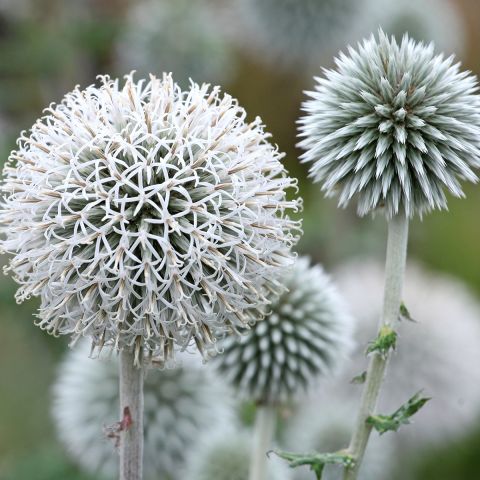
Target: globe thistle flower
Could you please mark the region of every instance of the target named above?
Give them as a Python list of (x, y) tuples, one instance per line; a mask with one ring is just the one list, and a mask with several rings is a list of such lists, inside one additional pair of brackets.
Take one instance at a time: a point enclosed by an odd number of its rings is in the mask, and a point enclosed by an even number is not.
[(351, 343), (352, 319), (347, 313), (337, 291), (327, 275), (320, 266), (310, 266), (309, 258), (299, 258), (292, 270), (284, 279), (285, 293), (272, 299), (270, 306), (271, 312), (245, 335), (239, 338), (229, 337), (220, 344), (224, 351), (214, 361), (219, 370), (239, 389), (249, 397), (260, 403), (274, 403), (288, 399), (311, 386), (317, 377), (330, 373), (345, 359)]
[[(355, 419), (355, 413), (358, 408), (352, 398), (345, 398), (316, 393), (311, 398), (299, 405), (286, 428), (284, 439), (287, 449), (291, 449), (304, 451), (333, 452), (344, 449), (348, 443)], [(374, 434), (369, 445), (359, 473), (359, 480), (383, 480), (391, 477), (394, 454), (392, 436), (381, 437)], [(340, 480), (342, 476), (342, 470), (340, 466), (334, 465), (327, 465), (322, 476), (322, 480)], [(295, 468), (293, 472), (293, 480), (311, 480), (312, 474), (309, 468)]]
[(346, 207), (354, 196), (358, 199), (358, 213), (362, 216), (383, 206), (388, 219), (401, 212), (409, 217), (447, 206), (445, 190), (458, 197), (463, 195), (459, 179), (477, 181), (472, 169), (479, 165), (480, 114), (476, 78), (468, 73), (459, 71), (459, 64), (453, 64), (453, 58), (434, 54), (433, 46), (416, 43), (406, 35), (399, 44), (380, 30), (377, 37), (372, 37), (358, 45), (357, 49), (348, 48), (348, 56), (342, 53), (337, 60), (337, 70), (326, 70), (325, 78), (317, 79), (316, 92), (308, 92), (311, 99), (304, 103), (305, 116), (300, 120), (300, 135), (303, 139), (298, 145), (306, 150), (301, 159), (312, 164), (310, 172), (315, 181), (322, 182), (322, 187), (328, 196), (339, 193), (339, 204)]
[(405, 32), (413, 39), (417, 41), (433, 42), (439, 51), (460, 54), (464, 51), (465, 43), (465, 29), (459, 11), (452, 2), (445, 0), (424, 0), (420, 1), (412, 0), (367, 0), (365, 7), (365, 13), (362, 17), (364, 25), (364, 33), (374, 31), (380, 27), (388, 34), (394, 36), (400, 42)]
[[(433, 398), (428, 404), (414, 416), (415, 429), (401, 429), (394, 436), (398, 448), (408, 449), (410, 454), (420, 451), (430, 445), (463, 436), (472, 428), (480, 411), (480, 372), (471, 366), (480, 364), (480, 322), (480, 304), (462, 282), (453, 278), (426, 271), (417, 265), (407, 265), (406, 286), (404, 294), (405, 304), (416, 322), (403, 321), (402, 327), (399, 331), (398, 350), (391, 358), (383, 392), (377, 410), (382, 413), (389, 413), (397, 409), (401, 402), (423, 388), (424, 394)], [(353, 355), (352, 367), (343, 377), (334, 382), (334, 392), (328, 391), (339, 403), (351, 397), (358, 386), (353, 385), (345, 391), (348, 380), (360, 373), (366, 362), (364, 354), (365, 346), (375, 332), (381, 310), (381, 295), (383, 280), (383, 267), (373, 261), (354, 261), (343, 266), (336, 273), (335, 277), (341, 290), (358, 320), (356, 336), (359, 344)], [(362, 285), (361, 290), (357, 282), (360, 277)]]
[(297, 209), (299, 200), (286, 200), (286, 191), (297, 184), (288, 176), (281, 162), (282, 155), (269, 141), (259, 118), (246, 124), (246, 113), (231, 96), (220, 94), (220, 89), (193, 83), (185, 92), (168, 76), (135, 82), (130, 74), (124, 83), (101, 76), (101, 84), (67, 94), (59, 105), (49, 107), (28, 133), (23, 133), (4, 170), (2, 210), (0, 220), (6, 238), (0, 242), (1, 249), (14, 255), (9, 267), (21, 285), (16, 297), (19, 302), (36, 295), (41, 297), (38, 325), (52, 334), (71, 334), (74, 339), (90, 335), (95, 346), (111, 345), (118, 350), (135, 348), (137, 358), (141, 349), (162, 359), (172, 357), (174, 342), (184, 347), (194, 340), (201, 350), (227, 331), (235, 330), (261, 317), (269, 290), (278, 288), (277, 276), (294, 260), (289, 248), (297, 239), (298, 222), (290, 220), (286, 212)]
[[(184, 353), (181, 357), (181, 362), (170, 368), (150, 370), (144, 381), (145, 407), (144, 415), (145, 435), (144, 475), (146, 479), (179, 478), (177, 472), (184, 462), (186, 454), (193, 446), (201, 433), (231, 420), (233, 416), (233, 409), (229, 390), (202, 363), (198, 356)], [(72, 457), (85, 471), (113, 479), (117, 474), (117, 456), (112, 439), (106, 438), (102, 430), (117, 421), (118, 401), (118, 363), (116, 357), (103, 355), (95, 361), (88, 357), (89, 347), (88, 342), (82, 342), (74, 349), (69, 351), (62, 363), (53, 389), (53, 416), (59, 437)]]
[[(252, 433), (239, 427), (224, 426), (214, 430), (203, 436), (197, 444), (188, 458), (186, 471), (183, 478), (199, 480), (246, 480), (249, 476), (248, 468), (251, 451)], [(288, 480), (292, 478), (288, 467), (277, 458), (271, 457), (267, 463), (267, 475), (266, 480)]]
[(238, 36), (237, 41), (243, 42), (254, 51), (261, 54), (264, 59), (275, 62), (275, 66), (280, 65), (294, 67), (299, 65), (317, 66), (322, 56), (337, 50), (345, 41), (345, 35), (354, 30), (354, 19), (361, 10), (365, 0), (360, 0), (353, 2), (349, 0), (238, 0), (239, 18), (243, 19), (244, 27)]
[[(217, 11), (208, 0), (197, 0), (193, 2), (189, 0), (144, 0), (133, 3), (127, 14), (125, 27), (119, 37), (116, 48), (117, 65), (120, 72), (135, 69), (143, 76), (151, 72), (171, 71), (179, 82), (183, 85), (188, 83), (189, 78), (199, 78), (209, 82), (223, 83), (229, 79), (234, 69), (233, 56), (217, 15)], [(214, 26), (211, 19), (215, 19)]]

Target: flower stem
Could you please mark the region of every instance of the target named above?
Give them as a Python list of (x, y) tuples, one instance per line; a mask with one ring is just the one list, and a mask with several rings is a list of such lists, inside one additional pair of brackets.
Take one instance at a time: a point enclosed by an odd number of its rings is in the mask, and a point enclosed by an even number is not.
[[(408, 218), (402, 213), (389, 220), (385, 272), (385, 279), (383, 305), (383, 313), (379, 331), (385, 324), (395, 330), (399, 319), (407, 250), (408, 234)], [(372, 426), (367, 424), (367, 418), (374, 413), (382, 382), (384, 378), (390, 352), (373, 352), (370, 359), (358, 416), (349, 447), (349, 452), (352, 456), (355, 463), (353, 467), (345, 469), (343, 480), (356, 480), (367, 445)]]
[(267, 452), (269, 449), (274, 433), (276, 422), (276, 408), (268, 405), (259, 405), (257, 408), (255, 421), (253, 447), (251, 458), (249, 480), (266, 480), (267, 462)]
[(143, 476), (143, 411), (144, 407), (143, 388), (143, 384), (144, 374), (142, 366), (134, 366), (135, 354), (133, 350), (122, 350), (120, 353), (120, 413), (121, 419), (120, 426), (120, 480), (141, 480)]

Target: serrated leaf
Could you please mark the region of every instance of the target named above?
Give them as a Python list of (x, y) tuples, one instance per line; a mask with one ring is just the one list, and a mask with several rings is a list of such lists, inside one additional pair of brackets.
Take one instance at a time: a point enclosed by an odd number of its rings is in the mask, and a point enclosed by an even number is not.
[(368, 372), (364, 371), (362, 373), (352, 378), (350, 382), (352, 384), (364, 384), (366, 380), (367, 373)]
[(395, 349), (396, 344), (397, 334), (389, 325), (385, 324), (381, 327), (376, 339), (370, 343), (366, 351), (366, 355), (376, 352), (385, 357), (391, 349)]
[(412, 317), (408, 309), (404, 303), (402, 302), (400, 306), (400, 312), (399, 316), (400, 320), (407, 320), (412, 322), (416, 322), (416, 320), (412, 318)]
[(272, 452), (289, 463), (290, 468), (295, 468), (301, 466), (309, 466), (311, 470), (315, 473), (317, 480), (321, 480), (324, 468), (329, 464), (335, 464), (344, 466), (346, 468), (350, 468), (354, 466), (354, 460), (352, 456), (343, 451), (332, 453), (317, 453), (307, 454), (288, 452), (276, 450)]
[(367, 418), (367, 423), (371, 425), (381, 434), (382, 434), (388, 431), (397, 431), (401, 425), (408, 424), (410, 423), (410, 418), (421, 409), (430, 398), (421, 396), (421, 392), (418, 392), (403, 405), (392, 414), (390, 415), (372, 415)]

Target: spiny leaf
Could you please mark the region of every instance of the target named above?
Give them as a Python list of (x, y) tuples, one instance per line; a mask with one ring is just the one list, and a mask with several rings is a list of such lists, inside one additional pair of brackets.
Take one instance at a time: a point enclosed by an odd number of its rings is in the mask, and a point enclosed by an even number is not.
[(395, 349), (397, 334), (388, 324), (383, 324), (381, 328), (376, 339), (370, 343), (366, 351), (367, 355), (371, 353), (376, 352), (383, 356), (387, 355), (390, 349)]
[(368, 372), (364, 371), (362, 373), (352, 378), (350, 382), (352, 384), (361, 384), (365, 383), (366, 379), (367, 373)]
[(416, 322), (416, 320), (412, 318), (412, 317), (409, 311), (404, 303), (402, 302), (400, 306), (400, 314), (399, 316), (400, 320), (406, 320), (414, 322)]
[(371, 425), (381, 434), (382, 434), (388, 431), (397, 431), (401, 425), (408, 424), (410, 423), (410, 418), (422, 408), (426, 402), (430, 400), (430, 398), (421, 396), (421, 392), (418, 392), (391, 415), (372, 415), (367, 418), (367, 423)]
[(341, 465), (347, 468), (352, 468), (354, 465), (354, 460), (352, 456), (343, 451), (332, 453), (317, 453), (307, 454), (288, 452), (276, 450), (272, 452), (281, 458), (288, 461), (290, 467), (294, 468), (305, 465), (310, 466), (310, 469), (315, 473), (317, 480), (321, 480), (324, 468), (328, 464), (336, 464)]

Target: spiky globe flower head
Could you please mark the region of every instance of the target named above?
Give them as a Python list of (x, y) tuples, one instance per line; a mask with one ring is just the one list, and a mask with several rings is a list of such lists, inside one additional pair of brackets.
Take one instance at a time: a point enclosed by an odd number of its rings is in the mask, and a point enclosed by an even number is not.
[(339, 195), (339, 205), (346, 206), (355, 196), (358, 200), (358, 213), (362, 216), (383, 206), (387, 219), (403, 211), (411, 218), (415, 213), (420, 215), (435, 208), (447, 208), (445, 190), (458, 197), (463, 195), (459, 179), (477, 181), (472, 169), (480, 164), (480, 111), (476, 78), (467, 72), (460, 72), (458, 64), (453, 64), (453, 57), (445, 58), (441, 55), (435, 55), (433, 46), (415, 42), (405, 35), (400, 44), (380, 31), (377, 37), (372, 36), (358, 45), (358, 49), (348, 48), (348, 55), (340, 54), (336, 70), (326, 70), (324, 78), (318, 78), (315, 92), (309, 92), (310, 99), (304, 104), (305, 115), (300, 121), (301, 147), (306, 150), (302, 157), (303, 161), (312, 163), (310, 172), (316, 181), (322, 182), (322, 187), (328, 196)]
[[(416, 428), (402, 428), (394, 436), (398, 448), (407, 449), (410, 456), (433, 444), (465, 436), (475, 426), (480, 410), (480, 370), (471, 366), (480, 364), (480, 304), (470, 290), (458, 279), (428, 271), (416, 264), (408, 264), (406, 271), (404, 302), (415, 322), (404, 319), (399, 326), (397, 348), (389, 363), (389, 370), (377, 410), (381, 413), (391, 413), (415, 393), (420, 390), (433, 399), (412, 418)], [(361, 372), (368, 365), (364, 353), (368, 341), (374, 338), (382, 308), (381, 302), (384, 280), (384, 269), (382, 263), (364, 259), (349, 262), (337, 270), (335, 278), (352, 311), (358, 319), (356, 337), (358, 341), (349, 370), (345, 369), (345, 376), (335, 380), (336, 391), (330, 394), (339, 402), (361, 393), (357, 385), (347, 386), (350, 379)]]
[(279, 296), (273, 296), (269, 314), (246, 334), (240, 337), (227, 337), (222, 343), (223, 353), (213, 360), (221, 372), (246, 396), (260, 403), (276, 403), (292, 398), (314, 384), (316, 379), (333, 371), (346, 357), (350, 346), (353, 327), (352, 319), (346, 311), (339, 295), (329, 277), (320, 266), (310, 266), (309, 258), (301, 257), (284, 279), (285, 292)]
[(312, 66), (316, 67), (322, 56), (336, 51), (345, 41), (345, 36), (354, 30), (354, 20), (361, 10), (365, 0), (237, 0), (240, 17), (245, 25), (237, 39), (266, 60), (275, 62), (275, 66), (280, 65), (294, 67), (301, 65)]
[(93, 337), (93, 345), (111, 344), (116, 350), (134, 346), (162, 359), (173, 355), (173, 343), (185, 346), (193, 339), (201, 349), (227, 330), (234, 330), (262, 316), (269, 291), (278, 287), (276, 277), (294, 260), (289, 248), (296, 240), (298, 222), (290, 220), (286, 212), (299, 206), (299, 200), (286, 200), (286, 191), (297, 183), (286, 175), (278, 149), (270, 144), (259, 118), (247, 124), (245, 112), (230, 95), (221, 95), (219, 89), (193, 83), (185, 92), (168, 76), (135, 82), (130, 74), (124, 83), (102, 76), (100, 85), (68, 93), (59, 105), (49, 107), (45, 116), (20, 138), (18, 150), (12, 153), (4, 172), (2, 209), (0, 219), (5, 237), (0, 248), (14, 255), (9, 268), (21, 286), (16, 296), (19, 302), (33, 295), (42, 297), (38, 325), (51, 333)]
[[(186, 462), (187, 468), (182, 478), (200, 480), (247, 480), (248, 478), (253, 437), (250, 431), (238, 427), (234, 428), (230, 425), (224, 425), (223, 427), (213, 430), (201, 437), (193, 449)], [(291, 473), (285, 463), (271, 455), (267, 463), (267, 475), (266, 480), (288, 480), (292, 478)]]
[(209, 0), (142, 0), (132, 4), (127, 14), (125, 25), (119, 37), (116, 47), (117, 64), (120, 71), (129, 71), (135, 68), (142, 76), (152, 72), (171, 71), (178, 82), (182, 85), (188, 85), (189, 77), (215, 83), (223, 83), (229, 78), (233, 70), (233, 56), (221, 26), (222, 22), (218, 17), (218, 13)]
[[(284, 440), (282, 446), (289, 450), (308, 452), (334, 452), (347, 448), (358, 410), (358, 406), (352, 398), (340, 397), (330, 394), (316, 392), (309, 399), (298, 405), (288, 423), (283, 436)], [(386, 435), (381, 437), (375, 433), (370, 438), (365, 457), (362, 462), (359, 474), (359, 480), (384, 480), (391, 477), (394, 460), (393, 436)], [(322, 476), (322, 480), (341, 480), (343, 473), (343, 468), (338, 465), (327, 465)], [(312, 473), (308, 467), (293, 469), (293, 480), (312, 480)]]
[(465, 28), (459, 11), (455, 4), (448, 0), (367, 0), (361, 21), (365, 35), (381, 27), (387, 34), (394, 35), (399, 42), (405, 33), (417, 41), (434, 42), (438, 50), (459, 55), (463, 52), (465, 45)]
[[(198, 355), (183, 353), (173, 368), (151, 369), (144, 380), (145, 407), (144, 474), (146, 479), (179, 478), (176, 473), (182, 466), (187, 453), (193, 446), (202, 432), (231, 421), (233, 416), (233, 401), (228, 388), (202, 362)], [(115, 448), (115, 423), (118, 419), (118, 362), (115, 356), (104, 356), (95, 360), (89, 358), (89, 342), (83, 342), (69, 352), (61, 364), (53, 390), (53, 416), (58, 435), (71, 456), (85, 471), (108, 478), (117, 478), (118, 458)]]

